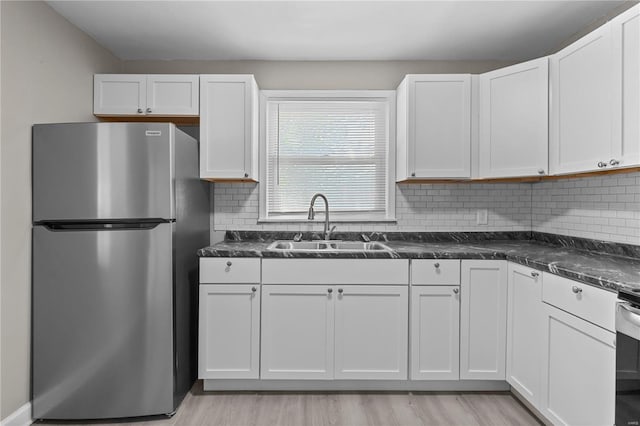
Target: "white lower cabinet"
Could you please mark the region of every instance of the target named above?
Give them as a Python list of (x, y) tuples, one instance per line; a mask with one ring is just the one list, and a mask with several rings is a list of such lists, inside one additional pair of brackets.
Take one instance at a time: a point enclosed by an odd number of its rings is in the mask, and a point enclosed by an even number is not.
[(615, 418), (615, 334), (591, 323), (545, 303), (543, 304), (545, 337), (543, 341), (543, 385), (540, 411), (553, 423), (559, 425), (613, 425)]
[(337, 286), (338, 291), (335, 306), (335, 379), (407, 379), (408, 296), (408, 286), (352, 286)]
[(407, 379), (407, 367), (408, 289), (403, 286), (377, 286), (265, 285), (263, 289), (261, 375), (262, 379)]
[(459, 286), (448, 286), (428, 285), (426, 286), (413, 286), (411, 290), (411, 331), (410, 335), (411, 357), (411, 380), (459, 380), (459, 325), (460, 303)]
[(507, 306), (507, 262), (503, 260), (462, 260), (461, 265), (460, 366), (460, 379), (505, 380), (506, 332)]
[(513, 263), (508, 263), (508, 297), (506, 378), (508, 383), (530, 403), (537, 408), (540, 402), (542, 357), (541, 346), (542, 345), (544, 320), (542, 310), (542, 273), (533, 269)]
[(260, 310), (260, 284), (231, 284), (227, 285), (213, 284), (201, 284), (199, 294), (199, 336), (198, 377), (202, 379), (257, 379), (259, 375)]
[(334, 306), (335, 292), (331, 286), (309, 285), (266, 285), (263, 287), (262, 320), (261, 379), (333, 379), (334, 343), (333, 339), (334, 321)]

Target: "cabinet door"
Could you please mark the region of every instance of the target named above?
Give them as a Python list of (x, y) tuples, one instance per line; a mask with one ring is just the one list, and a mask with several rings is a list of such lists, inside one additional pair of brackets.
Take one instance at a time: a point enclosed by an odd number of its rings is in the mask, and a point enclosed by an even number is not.
[(153, 115), (176, 116), (184, 115), (189, 116), (197, 116), (199, 113), (199, 75), (149, 75), (147, 78), (147, 89), (146, 114)]
[(602, 169), (608, 163), (615, 148), (620, 142), (621, 134), (621, 93), (619, 55), (615, 54), (611, 26), (606, 24), (551, 57), (551, 113), (550, 150), (549, 154), (551, 173), (560, 174)]
[(408, 286), (336, 286), (338, 292), (335, 304), (335, 379), (390, 379), (407, 380), (408, 312)]
[(622, 135), (620, 147), (611, 154), (614, 164), (619, 161), (618, 166), (632, 166), (640, 164), (640, 77), (640, 20), (640, 6), (635, 6), (615, 18), (611, 23), (617, 50), (621, 51), (622, 59)]
[(460, 379), (469, 379), (505, 380), (507, 292), (507, 268), (506, 261), (498, 260), (463, 260), (461, 267), (461, 306)]
[(480, 76), (480, 110), (479, 165), (481, 177), (509, 177), (543, 175), (548, 173), (548, 61), (546, 57), (486, 73)]
[(94, 114), (99, 115), (138, 115), (143, 114), (146, 107), (146, 75), (132, 74), (96, 74), (94, 77)]
[(411, 319), (410, 323), (411, 375), (411, 380), (459, 380), (459, 315), (460, 309), (459, 286), (413, 286), (411, 290)]
[(541, 372), (541, 364), (542, 328), (544, 321), (542, 313), (542, 273), (530, 268), (515, 264), (508, 263), (508, 288), (507, 349), (506, 372), (507, 382), (535, 407), (539, 407)]
[(615, 420), (615, 334), (549, 305), (543, 304), (544, 323), (543, 356), (543, 380), (541, 405), (540, 410), (553, 424), (580, 425), (613, 425)]
[(471, 102), (471, 77), (466, 74), (452, 74), (450, 75), (417, 75), (408, 77), (407, 132), (408, 143), (406, 153), (410, 177), (421, 178), (443, 177), (452, 178), (470, 178)]
[(312, 285), (265, 285), (263, 289), (262, 312), (261, 370), (261, 379), (333, 379), (334, 353), (334, 306), (333, 299), (336, 293), (332, 287)]
[(258, 88), (252, 75), (200, 75), (200, 177), (212, 179), (248, 179), (257, 180), (258, 120)]
[(259, 341), (260, 319), (260, 285), (208, 285), (202, 284), (199, 290), (199, 333), (198, 378), (203, 379), (257, 379), (259, 375)]

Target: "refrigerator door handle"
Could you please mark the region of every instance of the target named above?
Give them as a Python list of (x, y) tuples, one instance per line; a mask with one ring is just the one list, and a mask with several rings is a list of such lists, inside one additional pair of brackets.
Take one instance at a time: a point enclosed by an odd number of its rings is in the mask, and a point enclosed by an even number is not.
[(167, 221), (149, 221), (147, 222), (121, 222), (99, 223), (70, 223), (48, 222), (42, 223), (43, 227), (50, 231), (101, 231), (124, 230), (148, 230), (156, 228), (159, 224), (169, 222)]

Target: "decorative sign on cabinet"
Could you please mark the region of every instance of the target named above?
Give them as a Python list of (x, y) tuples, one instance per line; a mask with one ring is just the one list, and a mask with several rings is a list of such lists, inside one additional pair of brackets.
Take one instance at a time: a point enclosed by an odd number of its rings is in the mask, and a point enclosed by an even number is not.
[(435, 178), (471, 178), (471, 76), (467, 74), (432, 74), (430, 75), (407, 75), (397, 89), (397, 181), (402, 181)]
[(165, 117), (184, 116), (197, 117), (199, 113), (199, 75), (155, 75), (133, 74), (95, 74), (94, 79), (94, 115), (101, 116), (151, 117), (156, 116)]
[(200, 75), (200, 178), (214, 181), (258, 181), (258, 157), (259, 147), (258, 138), (259, 104), (257, 83), (252, 75)]

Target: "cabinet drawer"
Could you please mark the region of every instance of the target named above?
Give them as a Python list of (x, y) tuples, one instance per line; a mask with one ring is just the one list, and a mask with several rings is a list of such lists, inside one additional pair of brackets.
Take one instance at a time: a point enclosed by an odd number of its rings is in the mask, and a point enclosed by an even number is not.
[(551, 274), (544, 272), (543, 283), (543, 301), (547, 303), (593, 323), (610, 331), (615, 332), (615, 304), (617, 297), (616, 293), (608, 291)]
[(408, 285), (408, 260), (400, 259), (312, 259), (301, 258), (297, 259), (264, 259), (262, 264), (263, 272), (263, 284), (355, 284)]
[(199, 278), (200, 283), (260, 283), (260, 258), (200, 258), (200, 267)]
[(425, 259), (412, 260), (411, 275), (411, 283), (414, 285), (460, 285), (460, 260)]

